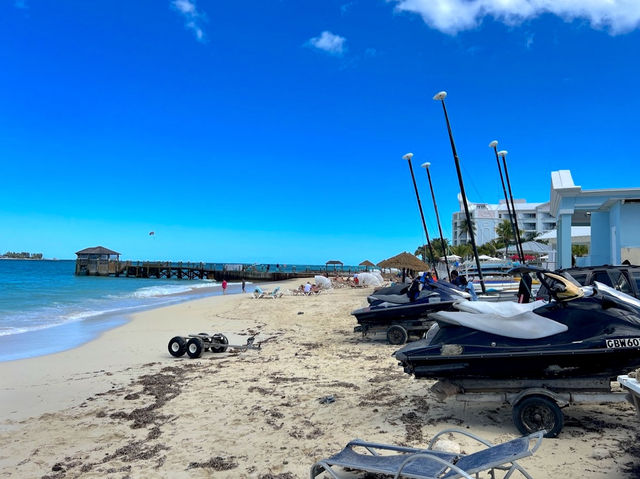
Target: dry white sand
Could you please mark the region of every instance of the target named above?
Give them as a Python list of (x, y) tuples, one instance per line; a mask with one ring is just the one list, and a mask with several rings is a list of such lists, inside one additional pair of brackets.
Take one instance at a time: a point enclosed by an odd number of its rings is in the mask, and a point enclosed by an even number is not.
[[(254, 300), (245, 295), (207, 298), (138, 314), (130, 322), (78, 348), (52, 355), (0, 364), (0, 477), (31, 478), (104, 478), (205, 477), (283, 479), (307, 477), (313, 461), (338, 451), (352, 438), (424, 447), (434, 432), (449, 427), (462, 427), (498, 443), (519, 436), (511, 421), (511, 407), (495, 403), (468, 404), (452, 401), (438, 402), (429, 391), (430, 382), (405, 375), (390, 354), (398, 348), (352, 332), (356, 321), (348, 312), (366, 304), (365, 299), (370, 290), (344, 288), (313, 296), (287, 296), (274, 300)], [(638, 420), (630, 404), (575, 405), (565, 409), (566, 425), (558, 439), (546, 439), (534, 457), (520, 461), (536, 479), (562, 477), (616, 478), (638, 476), (640, 470)], [(174, 358), (167, 353), (167, 342), (173, 335), (200, 332), (226, 332), (233, 344), (255, 334), (258, 341), (267, 339), (260, 351), (203, 355), (202, 359)], [(321, 405), (318, 398), (333, 394), (335, 402)], [(462, 449), (469, 452), (471, 443), (462, 442)]]

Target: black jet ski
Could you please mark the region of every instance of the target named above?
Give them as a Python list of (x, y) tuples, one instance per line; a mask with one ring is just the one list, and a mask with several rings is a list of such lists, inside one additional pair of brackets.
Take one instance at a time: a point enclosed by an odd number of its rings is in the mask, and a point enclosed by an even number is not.
[(351, 314), (355, 316), (359, 324), (354, 331), (366, 334), (371, 331), (378, 330), (387, 330), (387, 338), (391, 344), (403, 344), (407, 341), (409, 334), (421, 335), (428, 330), (432, 323), (428, 316), (432, 313), (450, 309), (455, 302), (468, 299), (469, 295), (450, 284), (438, 281), (423, 285), (420, 291), (418, 287), (419, 283), (417, 280), (411, 284), (397, 285), (379, 290), (368, 298), (370, 306), (353, 311)]
[(535, 273), (551, 293), (551, 301), (538, 301), (529, 304), (474, 302), (457, 303), (455, 312), (441, 312), (431, 315), (436, 321), (424, 339), (408, 345), (394, 353), (406, 372), (418, 378), (445, 379), (535, 379), (601, 377), (610, 379), (640, 367), (640, 303), (637, 299), (597, 282), (593, 286), (581, 287), (567, 277), (537, 268), (526, 267), (526, 272)]

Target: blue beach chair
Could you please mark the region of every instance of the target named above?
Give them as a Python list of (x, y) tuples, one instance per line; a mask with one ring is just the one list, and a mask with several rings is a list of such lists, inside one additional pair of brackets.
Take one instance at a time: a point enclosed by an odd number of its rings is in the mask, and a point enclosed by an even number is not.
[[(528, 479), (533, 478), (515, 461), (532, 455), (539, 448), (545, 431), (539, 431), (530, 435), (496, 445), (464, 430), (456, 429), (448, 429), (438, 433), (430, 442), (426, 449), (420, 449), (366, 442), (358, 439), (352, 441), (340, 452), (326, 459), (320, 460), (312, 466), (310, 473), (312, 479), (326, 471), (331, 478), (340, 479), (335, 467), (365, 472), (391, 475), (395, 478), (430, 479), (453, 479), (458, 478), (473, 479), (472, 475), (488, 470), (495, 479), (495, 470), (504, 471), (504, 479), (508, 479), (516, 470)], [(440, 436), (450, 433), (465, 435), (483, 444), (486, 448), (467, 455), (460, 455), (432, 450), (433, 446)], [(387, 451), (394, 454), (380, 454), (381, 451)], [(355, 451), (354, 448), (363, 449), (363, 453)]]

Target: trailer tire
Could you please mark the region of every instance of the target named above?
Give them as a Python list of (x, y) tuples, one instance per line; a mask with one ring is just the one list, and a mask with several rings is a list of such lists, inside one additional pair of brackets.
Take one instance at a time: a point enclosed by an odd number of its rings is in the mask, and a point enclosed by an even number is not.
[(406, 343), (408, 339), (408, 334), (407, 330), (403, 327), (398, 325), (392, 325), (387, 331), (387, 339), (390, 344), (397, 345), (401, 345)]
[[(228, 348), (226, 345), (228, 344), (228, 340), (226, 336), (220, 333), (213, 335), (212, 339), (211, 352), (216, 353), (222, 353), (226, 352)], [(214, 346), (214, 344), (218, 344), (221, 346)]]
[(184, 338), (179, 336), (176, 336), (171, 339), (168, 344), (168, 350), (171, 355), (175, 357), (180, 357), (184, 355), (187, 350), (186, 342)]
[(563, 428), (564, 422), (564, 417), (560, 408), (556, 402), (550, 398), (540, 395), (533, 395), (525, 398), (513, 406), (513, 419), (514, 423), (518, 429), (524, 436), (542, 430), (546, 430), (544, 437), (549, 438), (553, 438), (557, 436)]
[(204, 349), (204, 345), (203, 341), (199, 338), (191, 338), (187, 343), (187, 353), (189, 357), (193, 359), (198, 358), (201, 356)]

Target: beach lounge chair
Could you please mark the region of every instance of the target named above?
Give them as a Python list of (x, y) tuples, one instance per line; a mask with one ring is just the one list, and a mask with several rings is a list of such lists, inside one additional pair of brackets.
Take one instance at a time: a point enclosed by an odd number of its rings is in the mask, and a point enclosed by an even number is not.
[(275, 299), (280, 297), (284, 294), (280, 291), (280, 287), (276, 287), (273, 291), (269, 293), (265, 293), (265, 294), (261, 296), (261, 298), (270, 299)]
[[(426, 449), (421, 449), (373, 443), (366, 442), (358, 439), (352, 441), (340, 452), (326, 459), (320, 460), (312, 466), (310, 473), (312, 479), (325, 472), (332, 478), (339, 478), (336, 467), (368, 473), (392, 475), (396, 478), (429, 479), (450, 479), (459, 478), (472, 479), (472, 475), (485, 471), (490, 471), (491, 477), (495, 478), (495, 470), (504, 471), (504, 479), (509, 478), (516, 470), (528, 479), (533, 478), (515, 461), (532, 455), (539, 448), (545, 431), (539, 431), (530, 435), (496, 445), (464, 430), (456, 429), (447, 429), (436, 434)], [(479, 451), (467, 455), (442, 452), (433, 450), (433, 446), (441, 435), (451, 433), (465, 435), (487, 446)], [(358, 452), (353, 449), (357, 448), (364, 452)], [(393, 454), (379, 454), (385, 452)]]
[(257, 287), (254, 291), (253, 296), (256, 299), (273, 299), (281, 297), (284, 294), (280, 291), (280, 287), (276, 287), (273, 291), (269, 292), (270, 291), (263, 291), (261, 288)]

